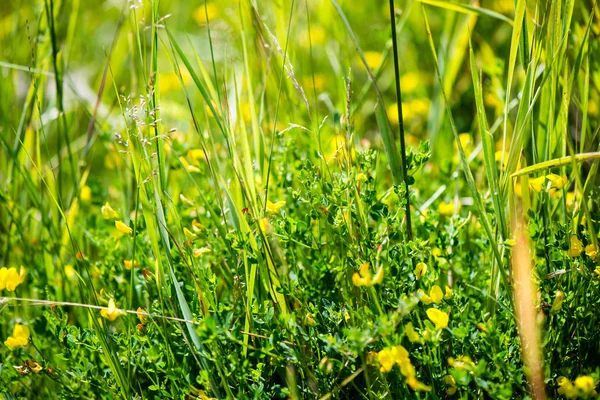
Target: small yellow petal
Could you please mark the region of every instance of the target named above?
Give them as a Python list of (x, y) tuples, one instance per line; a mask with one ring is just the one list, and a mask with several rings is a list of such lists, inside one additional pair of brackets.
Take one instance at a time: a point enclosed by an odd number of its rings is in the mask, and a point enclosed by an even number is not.
[(274, 214), (278, 212), (279, 212), (280, 209), (285, 206), (286, 202), (284, 201), (279, 201), (275, 203), (274, 203), (269, 200), (267, 200), (266, 209), (269, 213)]
[(186, 228), (184, 228), (183, 231), (185, 236), (187, 240), (193, 240), (197, 238), (197, 235), (188, 229)]
[(423, 262), (419, 262), (416, 266), (413, 272), (414, 272), (415, 275), (417, 280), (421, 279), (426, 273), (427, 271), (427, 265)]
[(529, 186), (530, 190), (539, 193), (543, 190), (545, 181), (547, 179), (543, 176), (536, 178), (530, 178), (529, 181)]
[(118, 218), (118, 215), (116, 211), (112, 208), (108, 202), (106, 202), (104, 206), (102, 206), (101, 210), (102, 214), (105, 219), (114, 219)]
[(426, 311), (426, 313), (429, 319), (434, 323), (437, 330), (439, 330), (447, 328), (449, 320), (448, 314), (438, 309), (434, 308), (431, 308)]
[(442, 301), (444, 295), (441, 289), (438, 285), (434, 285), (431, 290), (429, 295), (432, 301), (438, 304)]
[(118, 231), (123, 234), (127, 235), (131, 235), (133, 231), (130, 227), (121, 221), (120, 220), (115, 222), (115, 226)]

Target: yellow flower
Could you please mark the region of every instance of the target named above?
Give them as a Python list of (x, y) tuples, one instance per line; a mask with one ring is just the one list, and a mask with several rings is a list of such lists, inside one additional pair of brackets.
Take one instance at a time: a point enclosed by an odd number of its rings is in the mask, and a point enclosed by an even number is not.
[(108, 304), (108, 308), (105, 308), (101, 310), (101, 315), (106, 318), (112, 321), (116, 320), (118, 317), (125, 314), (124, 311), (121, 310), (117, 308), (113, 299), (110, 299)]
[(495, 161), (499, 163), (501, 163), (501, 169), (505, 169), (507, 165), (508, 159), (508, 152), (502, 152), (501, 150), (495, 152)]
[(197, 236), (196, 234), (192, 232), (188, 229), (184, 227), (183, 231), (186, 238), (186, 239), (191, 241), (197, 238)]
[(77, 278), (77, 274), (75, 270), (72, 265), (65, 265), (64, 270), (66, 277), (71, 280), (76, 280)]
[(377, 271), (372, 280), (372, 284), (378, 284), (382, 282), (383, 281), (384, 273), (383, 267), (380, 267)]
[[(379, 67), (381, 64), (383, 60), (383, 56), (381, 53), (373, 51), (366, 51), (365, 53), (364, 51), (364, 56), (369, 69), (373, 70)], [(364, 67), (364, 66), (361, 61), (360, 65)]]
[(441, 289), (438, 285), (434, 285), (430, 291), (429, 295), (432, 301), (438, 304), (442, 301), (444, 295)]
[(13, 267), (7, 269), (6, 267), (0, 268), (0, 290), (6, 289), (8, 291), (13, 291), (25, 280), (26, 270), (22, 265), (20, 268), (20, 272), (17, 272), (17, 268)]
[(414, 390), (417, 391), (431, 391), (431, 387), (422, 383), (422, 382), (418, 381), (416, 377), (415, 376), (411, 376), (406, 379), (406, 383)]
[(194, 202), (189, 199), (182, 194), (179, 195), (180, 200), (182, 203), (183, 204), (188, 207), (195, 207)]
[(352, 281), (354, 285), (358, 287), (363, 286), (369, 287), (382, 282), (384, 274), (383, 268), (381, 266), (373, 277), (371, 274), (369, 263), (363, 263), (360, 267), (358, 272), (355, 272), (352, 277)]
[(533, 191), (539, 193), (543, 190), (546, 177), (542, 176), (541, 177), (529, 179), (529, 189)]
[(598, 276), (600, 277), (600, 266), (597, 266), (593, 272)]
[(425, 305), (429, 305), (432, 303), (432, 299), (422, 290), (420, 288), (417, 292), (419, 298)]
[(207, 23), (207, 13), (208, 15), (208, 22), (213, 21), (218, 15), (219, 10), (217, 6), (211, 2), (206, 2), (206, 9), (204, 4), (195, 9), (192, 15), (193, 19), (195, 20), (197, 24), (202, 25)]
[(147, 314), (146, 310), (140, 307), (138, 307), (136, 311), (137, 311), (139, 320), (143, 324), (147, 324), (149, 321), (149, 317)]
[(199, 166), (201, 162), (201, 161), (205, 160), (205, 154), (204, 150), (200, 149), (192, 149), (188, 150), (188, 158), (190, 161), (190, 163)]
[(269, 213), (274, 214), (278, 212), (279, 212), (280, 209), (285, 206), (286, 202), (284, 201), (279, 201), (275, 203), (274, 203), (269, 200), (267, 200), (266, 209)]
[(450, 287), (446, 286), (445, 289), (445, 293), (444, 298), (447, 300), (451, 299), (453, 295), (453, 291)]
[[(448, 216), (452, 216), (454, 214), (455, 208), (455, 203), (453, 202), (441, 202), (438, 207), (438, 212), (439, 210), (440, 215)], [(460, 212), (461, 207), (461, 203), (457, 201), (456, 206), (456, 213)]]
[(565, 202), (566, 200), (566, 205), (569, 210), (571, 210), (575, 204), (576, 200), (577, 200), (576, 196), (574, 192), (567, 192), (566, 195)]
[(262, 218), (259, 220), (259, 224), (261, 231), (265, 234), (266, 234), (270, 233), (272, 229), (270, 224), (267, 218)]
[(451, 375), (446, 375), (444, 379), (445, 383), (447, 387), (446, 392), (446, 394), (450, 396), (456, 393), (457, 388), (456, 387), (456, 383), (455, 378)]
[(116, 211), (112, 208), (108, 202), (106, 202), (104, 206), (102, 206), (101, 210), (102, 214), (105, 219), (114, 219), (118, 218), (118, 215)]
[(462, 370), (466, 370), (471, 369), (476, 366), (475, 365), (475, 364), (469, 356), (465, 355), (461, 356), (460, 356), (456, 359), (455, 360), (452, 356), (448, 358), (448, 364), (452, 367)]
[(115, 226), (118, 231), (123, 234), (127, 235), (131, 235), (133, 231), (130, 227), (121, 221), (120, 220), (115, 222)]
[(416, 266), (413, 272), (414, 272), (415, 275), (417, 280), (421, 279), (426, 273), (427, 271), (427, 265), (423, 262), (419, 262)]
[(137, 260), (123, 260), (123, 263), (126, 269), (129, 270), (133, 267), (137, 267), (139, 264)]
[(389, 349), (382, 349), (378, 354), (378, 360), (381, 366), (380, 371), (385, 373), (390, 372), (395, 364), (395, 361), (391, 350)]
[(545, 176), (547, 177), (546, 178), (550, 183), (550, 188), (559, 189), (561, 189), (567, 184), (568, 180), (566, 176), (561, 176), (554, 174), (549, 174)]
[(594, 379), (590, 376), (580, 376), (575, 379), (575, 387), (577, 387), (586, 397), (592, 394), (593, 390), (594, 392), (595, 384)]
[(208, 248), (205, 247), (201, 248), (194, 249), (193, 253), (194, 257), (198, 258), (199, 257), (205, 254), (207, 254), (211, 252), (212, 251)]
[(415, 343), (413, 342), (418, 342), (420, 341), (420, 337), (419, 335), (414, 328), (414, 327), (411, 321), (405, 325), (404, 331), (406, 335), (410, 342)]
[(557, 391), (558, 393), (563, 395), (569, 399), (575, 399), (578, 397), (579, 393), (578, 389), (572, 383), (568, 378), (562, 376), (557, 379), (557, 382), (560, 386)]
[(551, 312), (556, 312), (560, 310), (561, 309), (564, 296), (562, 291), (556, 291), (555, 299), (554, 300), (551, 308)]
[(583, 250), (583, 245), (582, 243), (576, 235), (572, 235), (570, 238), (570, 248), (568, 251), (568, 255), (571, 257), (576, 258), (574, 257), (579, 257)]
[(84, 202), (90, 201), (92, 196), (92, 192), (90, 187), (86, 185), (84, 185), (81, 189), (80, 195), (80, 199)]
[(4, 344), (11, 349), (19, 347), (24, 347), (28, 345), (30, 336), (30, 333), (27, 327), (23, 325), (17, 323), (14, 328), (12, 336), (8, 337)]
[[(463, 133), (458, 135), (460, 144), (464, 151), (468, 155), (472, 149), (472, 138), (471, 134), (467, 133)], [(455, 141), (454, 146), (455, 150), (458, 151), (458, 146)]]
[(590, 244), (585, 247), (585, 254), (593, 260), (597, 259), (596, 258), (598, 253), (597, 248), (594, 244)]
[(435, 308), (431, 308), (426, 311), (426, 313), (429, 319), (434, 323), (437, 330), (439, 330), (447, 328), (449, 320), (449, 317), (447, 313)]

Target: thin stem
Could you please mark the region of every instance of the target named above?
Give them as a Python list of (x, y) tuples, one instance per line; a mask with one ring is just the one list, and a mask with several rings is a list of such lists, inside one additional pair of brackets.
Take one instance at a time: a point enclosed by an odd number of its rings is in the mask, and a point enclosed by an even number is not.
[(394, 0), (389, 0), (390, 10), (390, 18), (392, 33), (394, 67), (395, 79), (395, 86), (397, 101), (398, 122), (400, 135), (400, 150), (402, 159), (403, 173), (403, 177), (405, 185), (405, 197), (406, 205), (405, 212), (407, 227), (407, 233), (410, 241), (413, 239), (413, 235), (410, 208), (410, 199), (409, 182), (406, 153), (405, 136), (402, 108), (402, 101), (398, 60), (398, 51), (396, 27), (395, 16), (395, 9)]

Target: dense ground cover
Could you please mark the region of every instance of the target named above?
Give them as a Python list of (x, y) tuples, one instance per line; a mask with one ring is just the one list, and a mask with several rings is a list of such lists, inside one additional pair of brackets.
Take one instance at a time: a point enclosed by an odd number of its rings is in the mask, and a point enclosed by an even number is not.
[(9, 0), (0, 5), (0, 398), (267, 398), (593, 398), (600, 375), (600, 259), (599, 253), (600, 7), (592, 0), (413, 1), (285, 0), (153, 1)]

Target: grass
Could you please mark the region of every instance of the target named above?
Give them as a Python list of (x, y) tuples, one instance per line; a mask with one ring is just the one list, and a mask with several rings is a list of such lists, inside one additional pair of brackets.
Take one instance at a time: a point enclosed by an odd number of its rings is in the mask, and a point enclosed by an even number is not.
[(0, 4), (0, 339), (0, 398), (369, 398), (594, 398), (600, 377), (599, 348), (600, 260), (598, 245), (600, 136), (600, 9), (594, 1), (480, 1), (394, 0), (359, 3), (337, 0), (287, 0), (280, 2), (138, 0), (94, 3), (53, 0), (21, 0)]

